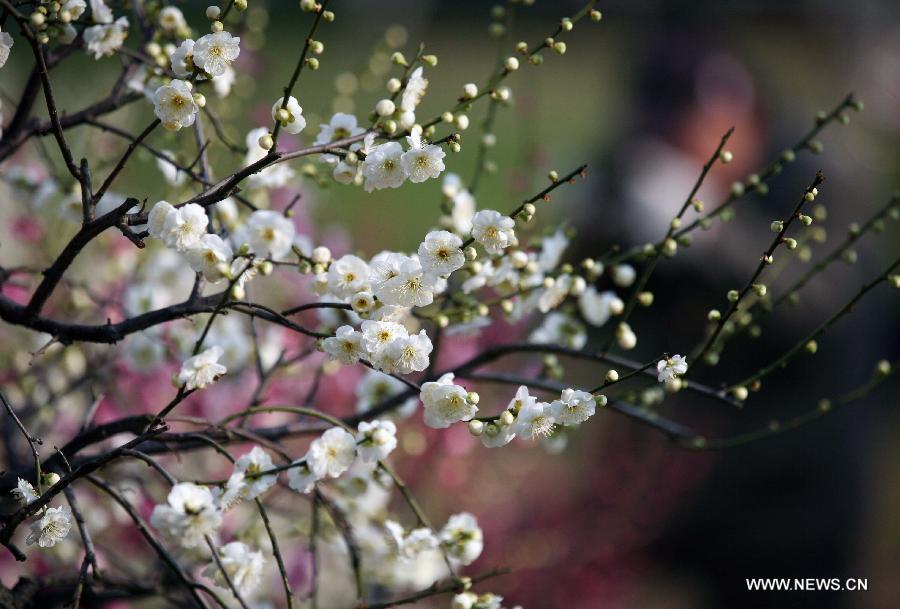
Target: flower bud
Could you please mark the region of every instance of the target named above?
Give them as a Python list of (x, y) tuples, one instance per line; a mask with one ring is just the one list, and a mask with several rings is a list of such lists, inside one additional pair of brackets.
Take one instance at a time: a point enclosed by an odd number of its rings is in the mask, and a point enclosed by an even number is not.
[(504, 62), (504, 67), (509, 71), (514, 71), (518, 70), (519, 66), (519, 62), (517, 58), (510, 56)]
[(724, 150), (719, 153), (719, 158), (721, 162), (726, 164), (731, 162), (733, 159), (733, 153), (728, 150)]
[(375, 107), (376, 114), (379, 116), (384, 117), (394, 114), (396, 108), (395, 104), (392, 100), (388, 99), (382, 99), (378, 101)]
[(484, 431), (484, 425), (482, 421), (475, 419), (473, 419), (468, 422), (468, 429), (471, 435), (476, 436), (480, 436)]
[(608, 383), (612, 383), (618, 381), (619, 375), (617, 371), (612, 369), (606, 373), (605, 378)]
[(463, 98), (467, 99), (471, 99), (475, 98), (478, 94), (478, 88), (476, 84), (472, 83), (466, 83), (463, 88)]
[(259, 137), (258, 142), (259, 146), (265, 150), (270, 150), (274, 147), (274, 142), (273, 137), (271, 133), (267, 133)]
[(221, 9), (217, 6), (212, 5), (207, 7), (205, 13), (207, 18), (211, 20), (218, 20), (221, 13)]

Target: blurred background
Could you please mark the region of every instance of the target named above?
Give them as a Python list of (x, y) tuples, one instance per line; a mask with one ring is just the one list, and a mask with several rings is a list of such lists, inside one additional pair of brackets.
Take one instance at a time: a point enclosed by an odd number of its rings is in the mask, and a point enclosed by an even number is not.
[[(660, 239), (723, 133), (734, 125), (732, 164), (716, 166), (700, 193), (708, 208), (725, 198), (732, 182), (761, 169), (811, 129), (816, 111), (830, 111), (851, 91), (865, 102), (865, 111), (822, 132), (823, 154), (805, 153), (771, 181), (768, 196), (748, 195), (737, 204), (735, 218), (695, 233), (692, 246), (660, 264), (649, 285), (657, 304), (631, 318), (640, 340), (631, 357), (642, 362), (664, 350), (686, 351), (701, 337), (708, 309), (726, 307), (724, 293), (745, 283), (770, 239), (769, 222), (786, 214), (819, 168), (827, 175), (820, 199), (827, 242), (811, 244), (813, 262), (843, 238), (850, 222), (863, 222), (900, 187), (900, 8), (897, 2), (828, 0), (731, 2), (615, 0), (601, 3), (602, 24), (580, 23), (568, 36), (565, 56), (546, 53), (542, 67), (525, 66), (509, 78), (514, 103), (499, 109), (487, 158), (497, 169), (483, 176), (476, 195), (480, 207), (507, 209), (546, 185), (546, 174), (588, 164), (588, 180), (559, 190), (537, 217), (543, 227), (563, 223), (576, 231), (571, 260)], [(524, 608), (688, 609), (790, 607), (889, 609), (900, 599), (900, 395), (895, 382), (801, 430), (723, 452), (692, 452), (674, 446), (656, 432), (606, 412), (570, 436), (566, 451), (556, 456), (518, 446), (488, 452), (462, 428), (439, 434), (407, 428), (398, 467), (431, 513), (468, 510), (478, 515), (486, 534), (486, 551), (472, 571), (503, 564), (516, 570), (488, 587)], [(292, 144), (311, 143), (319, 122), (339, 110), (365, 117), (383, 93), (389, 67), (386, 39), (412, 56), (420, 41), (438, 58), (420, 114), (427, 117), (443, 112), (465, 82), (483, 83), (493, 70), (499, 41), (489, 31), (493, 3), (461, 0), (334, 1), (338, 20), (319, 35), (327, 47), (320, 71), (305, 73), (297, 95), (310, 125)], [(767, 382), (742, 411), (684, 396), (664, 404), (663, 413), (711, 436), (731, 435), (812, 409), (821, 397), (840, 395), (865, 381), (879, 359), (898, 360), (900, 328), (896, 294), (882, 287), (822, 339), (816, 357), (802, 357)], [(300, 185), (299, 222), (326, 236), (335, 251), (414, 248), (435, 219), (441, 199), (440, 182), (360, 196), (332, 183), (320, 188), (309, 178)], [(803, 292), (800, 306), (785, 307), (762, 323), (760, 339), (737, 338), (720, 365), (697, 377), (711, 384), (739, 379), (776, 357), (839, 308), (898, 254), (898, 223), (862, 239), (855, 265), (839, 262)], [(306, 33), (293, 3), (251, 1), (234, 96), (226, 104), (213, 101), (233, 142), (267, 119)], [(581, 2), (539, 0), (533, 7), (517, 6), (506, 49), (520, 39), (533, 43), (552, 33), (559, 18), (580, 9)], [(744, 580), (753, 577), (867, 578), (868, 592), (748, 592)], [(67, 107), (77, 107), (108, 90), (116, 71), (83, 81), (94, 60), (80, 56), (53, 76)], [(163, 197), (154, 158), (140, 153), (118, 188), (154, 199)], [(474, 171), (484, 105), (473, 108), (461, 153), (446, 158), (448, 169), (469, 180)], [(0, 92), (15, 99), (29, 67), (25, 42), (18, 40), (11, 60), (0, 74)], [(90, 142), (114, 162), (122, 147), (119, 139), (78, 128), (73, 134), (74, 147)], [(27, 253), (15, 223), (3, 221), (4, 265)], [(114, 118), (137, 127), (152, 115), (149, 105), (136, 104)], [(196, 30), (203, 31), (202, 2), (185, 2), (182, 9)], [(596, 370), (567, 366), (567, 380), (596, 378)], [(220, 168), (237, 162), (223, 149), (210, 149)], [(611, 328), (592, 334), (587, 348), (600, 348)], [(177, 136), (157, 133), (155, 143), (163, 149)], [(423, 454), (420, 440), (425, 433), (433, 448)], [(799, 262), (782, 285), (806, 268)]]

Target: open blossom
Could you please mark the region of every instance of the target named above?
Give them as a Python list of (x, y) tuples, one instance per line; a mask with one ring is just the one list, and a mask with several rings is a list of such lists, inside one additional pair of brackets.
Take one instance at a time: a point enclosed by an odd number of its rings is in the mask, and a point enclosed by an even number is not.
[(474, 515), (468, 512), (452, 515), (439, 534), (440, 543), (447, 549), (449, 556), (464, 565), (469, 565), (479, 557), (483, 549), (483, 535)]
[(396, 432), (396, 426), (393, 422), (384, 420), (374, 420), (370, 422), (364, 421), (359, 424), (358, 431), (356, 436), (357, 448), (360, 458), (365, 462), (376, 462), (387, 457), (397, 447)]
[(447, 231), (431, 231), (426, 236), (424, 242), (418, 247), (418, 255), (421, 266), (428, 273), (435, 275), (444, 276), (448, 275), (462, 267), (465, 263), (465, 256), (461, 248), (462, 242), (460, 237)]
[[(265, 562), (262, 552), (252, 550), (245, 544), (234, 540), (217, 549), (219, 561), (213, 560), (203, 572), (204, 576), (211, 578), (217, 586), (230, 590), (229, 580), (241, 596), (245, 596), (253, 592), (258, 586), (262, 579)], [(229, 579), (224, 578), (226, 573)], [(225, 574), (221, 573), (224, 568)]]
[(183, 77), (189, 76), (193, 71), (193, 52), (195, 41), (191, 39), (185, 39), (171, 55), (170, 60), (172, 71), (177, 75)]
[(596, 288), (591, 285), (586, 288), (579, 298), (579, 309), (584, 319), (590, 324), (598, 327), (603, 326), (616, 311), (620, 312), (624, 308), (624, 304), (615, 293), (611, 291), (597, 292)]
[(335, 141), (341, 140), (364, 133), (366, 130), (358, 126), (356, 117), (350, 114), (338, 112), (334, 114), (329, 122), (321, 125), (319, 134), (316, 136), (315, 144), (319, 145), (328, 144)]
[(235, 471), (243, 473), (247, 484), (247, 499), (254, 499), (274, 485), (277, 480), (277, 474), (273, 473), (262, 475), (258, 474), (275, 468), (271, 458), (262, 448), (255, 446), (250, 452), (243, 455), (235, 461)]
[(166, 6), (159, 12), (159, 23), (162, 29), (170, 33), (174, 33), (187, 27), (187, 23), (181, 10), (174, 6)]
[(376, 189), (397, 188), (401, 186), (407, 178), (407, 174), (401, 159), (403, 152), (401, 145), (397, 142), (387, 142), (374, 147), (363, 162), (361, 168), (362, 175), (365, 179), (364, 187), (367, 192), (371, 192)]
[(56, 508), (49, 508), (45, 510), (40, 518), (31, 525), (31, 530), (26, 539), (26, 545), (32, 545), (36, 544), (42, 547), (52, 547), (68, 535), (71, 525), (72, 514), (68, 506), (63, 506)]
[(413, 112), (424, 96), (428, 85), (428, 81), (423, 75), (423, 68), (420, 66), (413, 71), (408, 78), (406, 87), (401, 97), (400, 108), (405, 111)]
[(559, 312), (553, 312), (545, 317), (541, 325), (533, 331), (529, 337), (530, 342), (545, 344), (556, 344), (575, 349), (582, 349), (587, 341), (587, 334), (585, 326), (569, 315)]
[(293, 244), (296, 230), (292, 221), (279, 212), (268, 210), (257, 210), (252, 213), (243, 227), (234, 235), (233, 239), (237, 245), (247, 243), (254, 254), (265, 257), (279, 258), (289, 253)]
[(494, 210), (481, 210), (474, 215), (473, 221), (472, 237), (484, 246), (485, 250), (491, 254), (500, 254), (506, 248), (517, 243), (514, 231), (515, 223), (513, 219)]
[(363, 341), (366, 351), (370, 354), (375, 355), (382, 349), (395, 340), (401, 338), (408, 336), (408, 332), (404, 326), (398, 323), (386, 321), (367, 320), (362, 323), (361, 328), (363, 336)]
[(363, 344), (363, 334), (348, 325), (344, 325), (337, 329), (335, 336), (324, 339), (323, 344), (324, 351), (333, 358), (345, 364), (350, 364), (354, 363), (367, 354)]
[(306, 120), (302, 114), (302, 109), (297, 99), (292, 96), (288, 98), (288, 102), (284, 109), (288, 115), (288, 119), (284, 121), (279, 120), (278, 112), (282, 107), (284, 100), (283, 96), (274, 103), (272, 110), (272, 114), (273, 120), (280, 122), (283, 130), (291, 134), (298, 134), (306, 127)]
[(400, 262), (393, 270), (395, 276), (377, 286), (373, 286), (379, 299), (386, 304), (408, 307), (418, 306), (419, 307), (426, 306), (432, 303), (436, 289), (436, 278), (424, 271), (421, 264), (417, 259), (410, 257), (405, 257), (401, 259), (394, 258), (394, 262)]
[(544, 272), (548, 272), (552, 271), (559, 265), (563, 254), (569, 243), (569, 239), (564, 231), (561, 227), (552, 235), (543, 238), (541, 242), (541, 250), (537, 260), (540, 270)]
[(111, 55), (122, 46), (128, 34), (128, 21), (124, 16), (112, 23), (92, 26), (84, 29), (83, 36), (86, 49), (93, 54), (95, 59)]
[(356, 457), (356, 443), (354, 437), (346, 431), (338, 427), (332, 427), (311, 443), (307, 455), (307, 460), (310, 470), (319, 478), (329, 477), (336, 478), (348, 469), (353, 463)]
[(161, 86), (156, 90), (154, 100), (154, 111), (166, 129), (175, 131), (193, 124), (199, 109), (193, 97), (190, 85), (185, 81), (173, 79), (170, 84)]
[(218, 362), (223, 352), (222, 347), (214, 346), (190, 358), (184, 362), (176, 378), (178, 386), (187, 390), (202, 389), (216, 380), (227, 372), (227, 368)]
[(236, 60), (240, 53), (240, 38), (234, 37), (228, 32), (222, 31), (202, 36), (196, 41), (193, 50), (193, 64), (213, 77), (221, 76), (231, 64)]
[(433, 349), (433, 344), (423, 329), (417, 334), (396, 338), (374, 354), (372, 361), (373, 365), (387, 373), (404, 374), (425, 370), (429, 363), (429, 355)]
[(596, 402), (593, 395), (587, 392), (569, 388), (562, 391), (560, 399), (556, 400), (551, 403), (551, 412), (556, 422), (566, 426), (573, 426), (584, 422), (595, 413)]
[(313, 488), (316, 481), (320, 479), (310, 468), (308, 463), (304, 460), (300, 460), (293, 463), (291, 468), (288, 471), (288, 484), (291, 489), (303, 493), (309, 493)]
[[(62, 3), (61, 10), (68, 12), (69, 16), (72, 20), (77, 20), (83, 14), (87, 7), (87, 3), (86, 0), (67, 0)], [(108, 21), (112, 21), (112, 13), (110, 12)]]
[(203, 207), (193, 203), (169, 210), (163, 205), (159, 213), (166, 213), (161, 234), (161, 238), (167, 246), (181, 252), (197, 247), (201, 244), (201, 240), (206, 233), (206, 229), (209, 220)]
[[(249, 176), (247, 183), (248, 189), (269, 188), (282, 188), (294, 177), (295, 173), (287, 163), (273, 163)], [(267, 156), (270, 151), (261, 147), (258, 140), (269, 132), (269, 127), (260, 127), (249, 131), (245, 137), (245, 143), (247, 150), (244, 161), (245, 166), (253, 165)], [(224, 76), (213, 80), (214, 85), (221, 80)]]
[(21, 478), (17, 478), (17, 487), (13, 489), (12, 492), (16, 500), (24, 505), (27, 505), (37, 500), (39, 496), (31, 483)]
[(14, 43), (14, 40), (9, 33), (0, 31), (0, 69), (4, 66), (7, 61)]
[(688, 368), (686, 357), (679, 355), (675, 355), (667, 359), (661, 360), (657, 363), (658, 379), (659, 382), (666, 382), (671, 381), (686, 373)]
[(328, 275), (328, 288), (331, 293), (341, 298), (347, 298), (361, 291), (365, 290), (368, 286), (369, 269), (368, 264), (357, 256), (348, 254), (336, 260), (329, 266)]
[(167, 504), (156, 505), (151, 515), (150, 522), (156, 528), (166, 533), (186, 548), (195, 547), (205, 544), (205, 535), (214, 534), (222, 522), (222, 514), (215, 502), (212, 493), (208, 488), (191, 483), (178, 483), (173, 486), (167, 497)]
[(204, 234), (199, 244), (186, 252), (189, 264), (194, 271), (202, 273), (205, 279), (213, 283), (217, 282), (224, 278), (223, 267), (228, 268), (233, 257), (233, 250), (229, 244), (216, 234)]
[(392, 520), (388, 520), (384, 522), (385, 532), (385, 538), (400, 560), (406, 562), (414, 559), (423, 552), (438, 548), (439, 541), (430, 529), (424, 527), (415, 529), (407, 533), (400, 524)]
[(418, 133), (406, 137), (410, 148), (401, 155), (401, 163), (410, 181), (414, 183), (424, 182), (430, 178), (437, 178), (445, 168), (443, 160), (445, 153), (439, 146), (432, 144), (425, 144)]
[(468, 400), (468, 393), (466, 389), (453, 383), (454, 375), (448, 372), (435, 382), (428, 382), (422, 385), (420, 396), (424, 407), (424, 420), (427, 425), (434, 428), (446, 428), (457, 421), (467, 421), (474, 417), (478, 410), (477, 406)]
[(524, 404), (518, 413), (514, 425), (517, 436), (529, 439), (535, 439), (551, 435), (554, 430), (556, 421), (552, 413), (551, 406), (544, 402), (530, 402)]
[(94, 23), (98, 23), (107, 24), (113, 22), (113, 12), (106, 4), (105, 0), (90, 0), (91, 13), (91, 17)]

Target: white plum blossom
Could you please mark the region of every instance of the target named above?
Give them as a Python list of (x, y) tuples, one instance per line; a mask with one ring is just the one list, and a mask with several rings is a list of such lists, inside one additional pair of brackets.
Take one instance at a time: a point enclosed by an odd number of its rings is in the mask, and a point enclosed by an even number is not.
[[(245, 596), (253, 592), (261, 582), (265, 563), (263, 555), (260, 551), (251, 551), (247, 545), (238, 541), (232, 541), (217, 549), (218, 555), (218, 563), (214, 558), (203, 572), (205, 576), (211, 578), (217, 586), (230, 590), (229, 580), (241, 596)], [(224, 568), (225, 574), (221, 573)], [(227, 581), (224, 574), (228, 576)]]
[(105, 24), (112, 23), (113, 19), (113, 11), (106, 5), (105, 0), (90, 0), (91, 13), (91, 17), (94, 23), (98, 23)]
[(587, 343), (587, 334), (585, 326), (565, 313), (553, 312), (546, 316), (541, 325), (530, 334), (529, 339), (532, 343), (547, 344), (556, 344), (578, 350), (582, 349)]
[(162, 29), (170, 33), (174, 33), (187, 27), (187, 23), (181, 10), (174, 6), (166, 6), (159, 12), (159, 23)]
[[(67, 0), (62, 4), (61, 11), (68, 11), (69, 17), (73, 20), (77, 20), (83, 14), (87, 7), (87, 2), (84, 0)], [(112, 21), (112, 14), (110, 13), (109, 21)]]
[(469, 565), (479, 557), (483, 549), (483, 535), (474, 515), (467, 512), (452, 515), (439, 534), (440, 542), (446, 549), (449, 556), (463, 565)]
[(298, 134), (306, 127), (306, 120), (302, 114), (302, 109), (297, 99), (291, 95), (288, 99), (288, 103), (284, 108), (288, 115), (288, 119), (283, 121), (279, 119), (279, 112), (282, 108), (284, 98), (283, 96), (274, 103), (272, 110), (272, 114), (273, 120), (277, 121), (281, 124), (281, 128), (288, 133), (293, 134)]
[(397, 447), (396, 426), (393, 422), (384, 420), (374, 420), (370, 422), (364, 421), (359, 424), (358, 431), (356, 435), (357, 448), (361, 461), (372, 463), (386, 458)]
[(472, 221), (473, 225), (472, 236), (476, 241), (483, 245), (488, 254), (501, 254), (505, 248), (517, 244), (514, 229), (515, 223), (513, 219), (495, 210), (480, 210), (474, 216)]
[(237, 78), (237, 74), (233, 67), (227, 66), (223, 74), (213, 79), (213, 88), (216, 94), (220, 98), (224, 98), (228, 97)]
[(525, 403), (517, 414), (514, 426), (517, 436), (529, 439), (535, 439), (545, 437), (550, 435), (554, 432), (556, 422), (552, 412), (550, 404), (543, 402), (535, 402), (531, 403)]
[(332, 427), (311, 443), (306, 457), (311, 471), (319, 478), (331, 477), (336, 478), (350, 468), (356, 457), (356, 442), (352, 434), (338, 427)]
[(341, 140), (364, 133), (365, 129), (358, 127), (357, 118), (353, 115), (339, 112), (333, 115), (329, 123), (323, 123), (314, 143), (318, 145), (328, 144), (335, 141)]
[(167, 246), (180, 252), (184, 252), (188, 250), (199, 246), (204, 235), (207, 235), (206, 230), (209, 220), (203, 207), (192, 203), (177, 208), (167, 213), (163, 224), (162, 239)]
[(264, 257), (279, 258), (289, 253), (293, 244), (296, 230), (292, 221), (279, 212), (268, 210), (257, 210), (252, 213), (243, 227), (232, 237), (237, 245), (247, 243), (254, 254)]
[(301, 493), (308, 493), (313, 489), (315, 482), (321, 478), (313, 473), (308, 464), (305, 460), (298, 460), (292, 464), (292, 466), (288, 471), (288, 484), (291, 489)]
[(659, 382), (669, 382), (686, 373), (688, 368), (686, 357), (679, 355), (674, 355), (657, 363), (658, 379)]
[(328, 270), (328, 288), (331, 293), (341, 298), (347, 298), (368, 288), (369, 268), (368, 264), (357, 256), (348, 254), (332, 262)]
[(215, 234), (204, 234), (198, 245), (185, 252), (189, 263), (193, 271), (202, 273), (205, 279), (214, 284), (224, 278), (223, 268), (228, 269), (233, 257), (233, 251), (230, 244)]
[(413, 112), (425, 94), (428, 86), (428, 81), (423, 75), (423, 69), (420, 65), (409, 76), (406, 87), (401, 97), (400, 106), (402, 110), (409, 112)]
[(426, 236), (424, 241), (418, 248), (419, 261), (424, 271), (437, 276), (446, 276), (462, 267), (465, 263), (465, 256), (461, 248), (462, 242), (460, 237), (447, 231), (431, 231)]
[(4, 66), (7, 61), (14, 43), (14, 40), (11, 35), (7, 32), (0, 31), (0, 69)]
[(376, 295), (385, 304), (409, 307), (415, 306), (419, 307), (426, 306), (432, 303), (436, 289), (436, 277), (425, 272), (419, 260), (411, 257), (393, 258), (393, 263), (400, 262), (393, 270), (396, 274), (385, 282), (376, 283), (373, 287)]
[(248, 493), (246, 498), (253, 499), (260, 495), (276, 483), (278, 474), (272, 473), (261, 475), (259, 474), (273, 469), (274, 465), (269, 455), (260, 447), (254, 446), (249, 453), (242, 455), (235, 463), (235, 471), (243, 473), (247, 482)]
[(559, 264), (562, 258), (563, 253), (568, 246), (569, 240), (564, 230), (560, 228), (552, 235), (544, 238), (541, 243), (541, 250), (537, 260), (540, 270), (544, 272), (549, 272), (555, 269)]
[(495, 448), (504, 446), (511, 442), (516, 437), (515, 428), (511, 425), (504, 425), (499, 421), (495, 421), (486, 424), (483, 432), (479, 437), (483, 445), (488, 448)]
[(399, 323), (384, 321), (367, 320), (362, 323), (361, 327), (365, 349), (371, 355), (376, 356), (381, 350), (385, 348), (396, 339), (408, 337), (408, 333), (405, 327)]
[(165, 150), (160, 150), (161, 156), (156, 159), (157, 166), (167, 183), (171, 185), (176, 186), (183, 184), (189, 175), (181, 170), (176, 163), (175, 155), (171, 151)]
[(468, 393), (466, 389), (453, 383), (454, 376), (451, 372), (442, 376), (435, 382), (428, 382), (422, 385), (420, 396), (424, 407), (424, 421), (428, 426), (439, 429), (446, 428), (459, 421), (467, 421), (474, 417), (478, 410), (477, 406), (468, 399)]
[(170, 57), (171, 69), (177, 75), (183, 77), (189, 76), (193, 71), (193, 53), (195, 41), (191, 39), (184, 39)]
[[(400, 380), (373, 370), (368, 370), (366, 374), (356, 386), (355, 393), (357, 397), (356, 412), (363, 413), (383, 400), (402, 393), (407, 388)], [(412, 415), (418, 406), (418, 399), (410, 398), (391, 412), (395, 418), (405, 418)]]
[(164, 294), (156, 285), (149, 283), (137, 283), (129, 286), (123, 291), (122, 304), (123, 308), (127, 314), (131, 316), (143, 314), (162, 307), (165, 300)]
[(570, 293), (573, 282), (572, 276), (568, 274), (563, 274), (553, 280), (551, 284), (542, 291), (538, 300), (538, 308), (543, 313), (547, 313), (560, 305)]
[(36, 491), (31, 483), (21, 478), (17, 478), (17, 486), (11, 491), (16, 500), (23, 505), (28, 505), (38, 499), (39, 495)]
[(361, 171), (365, 180), (364, 187), (367, 192), (371, 192), (376, 189), (397, 188), (403, 184), (407, 177), (401, 158), (403, 154), (402, 146), (397, 142), (386, 142), (373, 148), (361, 165)]
[(445, 168), (443, 160), (445, 154), (439, 145), (425, 144), (417, 131), (407, 138), (409, 149), (400, 156), (401, 163), (410, 181), (414, 183), (424, 182), (430, 178), (437, 178)]
[(438, 548), (439, 541), (430, 529), (424, 527), (415, 529), (407, 533), (400, 524), (392, 520), (387, 520), (384, 524), (386, 540), (399, 559), (405, 563), (416, 558), (423, 552)]
[(216, 380), (227, 372), (227, 368), (218, 362), (223, 352), (222, 348), (218, 346), (213, 346), (185, 361), (176, 377), (177, 385), (187, 390), (202, 389)]
[(591, 285), (586, 288), (579, 298), (579, 309), (584, 319), (589, 323), (597, 327), (603, 326), (616, 311), (620, 311), (624, 308), (624, 304), (614, 292), (610, 291), (598, 292), (595, 287)]
[(349, 184), (353, 182), (358, 174), (359, 169), (359, 165), (351, 165), (342, 160), (336, 164), (332, 173), (333, 178), (338, 182), (342, 184)]
[(193, 56), (194, 65), (201, 69), (214, 78), (223, 75), (228, 67), (236, 60), (240, 53), (240, 38), (236, 37), (225, 31), (221, 31), (202, 36), (194, 43)]
[[(249, 176), (247, 181), (249, 189), (268, 188), (282, 188), (295, 176), (293, 169), (286, 163), (273, 163)], [(270, 131), (267, 127), (259, 127), (248, 132), (245, 139), (247, 150), (244, 161), (245, 167), (264, 159), (270, 152), (260, 146), (259, 139)], [(214, 83), (222, 78), (213, 81)]]
[(126, 363), (131, 370), (137, 372), (145, 372), (154, 370), (164, 362), (166, 354), (162, 337), (152, 330), (147, 330), (131, 334), (125, 341), (123, 356)]
[(335, 336), (324, 339), (323, 344), (324, 351), (334, 359), (345, 364), (353, 364), (366, 354), (363, 344), (363, 334), (348, 325), (344, 325), (337, 329)]
[(212, 493), (208, 488), (191, 483), (178, 483), (173, 486), (167, 497), (167, 504), (156, 505), (151, 515), (150, 522), (156, 528), (166, 533), (184, 547), (189, 548), (205, 545), (205, 536), (215, 534), (222, 521), (222, 514), (215, 502)]
[(595, 414), (596, 403), (593, 395), (587, 392), (568, 388), (562, 391), (560, 399), (556, 400), (551, 403), (551, 412), (556, 422), (562, 425), (569, 426), (579, 425)]
[(163, 200), (156, 203), (150, 211), (148, 215), (148, 231), (151, 237), (163, 240), (165, 232), (165, 223), (170, 213), (174, 213), (175, 209), (171, 204)]
[(425, 370), (429, 363), (429, 355), (433, 349), (433, 344), (423, 329), (417, 334), (410, 335), (397, 338), (376, 352), (372, 359), (373, 365), (387, 373), (406, 374)]
[(68, 505), (59, 507), (46, 509), (38, 520), (31, 524), (31, 530), (26, 538), (26, 545), (32, 545), (36, 544), (41, 547), (52, 547), (67, 536), (71, 528), (72, 513)]
[(112, 23), (92, 26), (84, 29), (83, 34), (84, 43), (87, 50), (93, 54), (95, 59), (99, 59), (105, 56), (110, 56), (122, 46), (128, 34), (128, 28), (129, 26), (127, 18), (121, 17)]
[(214, 500), (219, 509), (224, 512), (230, 509), (246, 499), (249, 491), (247, 480), (245, 474), (240, 471), (233, 471), (223, 488), (217, 488), (212, 489)]
[(173, 79), (170, 84), (161, 86), (156, 90), (154, 98), (154, 111), (166, 129), (174, 131), (193, 125), (199, 109), (193, 97), (190, 85), (185, 80)]

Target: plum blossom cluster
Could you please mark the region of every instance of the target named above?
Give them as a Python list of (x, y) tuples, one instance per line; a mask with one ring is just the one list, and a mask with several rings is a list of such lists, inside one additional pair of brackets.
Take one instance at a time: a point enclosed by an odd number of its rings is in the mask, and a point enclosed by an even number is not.
[[(26, 545), (36, 545), (42, 548), (51, 548), (67, 536), (72, 526), (72, 520), (73, 516), (70, 508), (66, 505), (55, 507), (44, 506), (39, 509), (37, 516), (30, 525), (30, 530), (26, 538)], [(18, 477), (16, 486), (12, 491), (13, 498), (22, 506), (26, 507), (39, 500), (42, 494), (28, 481)], [(48, 488), (60, 480), (59, 475), (54, 473), (42, 475), (41, 485)]]

